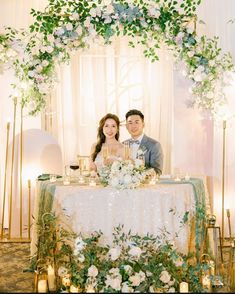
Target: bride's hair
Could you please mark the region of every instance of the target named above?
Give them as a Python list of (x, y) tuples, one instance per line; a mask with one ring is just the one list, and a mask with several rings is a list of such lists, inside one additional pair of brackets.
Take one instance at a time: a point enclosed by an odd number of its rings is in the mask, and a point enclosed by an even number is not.
[(107, 119), (112, 119), (116, 122), (117, 126), (117, 132), (115, 136), (115, 137), (118, 141), (119, 139), (120, 132), (119, 134), (120, 121), (118, 117), (114, 114), (108, 113), (102, 118), (101, 119), (99, 123), (97, 139), (98, 139), (97, 143), (95, 147), (95, 150), (91, 156), (92, 160), (95, 161), (97, 154), (101, 151), (102, 145), (105, 141), (106, 138), (103, 132), (103, 128)]

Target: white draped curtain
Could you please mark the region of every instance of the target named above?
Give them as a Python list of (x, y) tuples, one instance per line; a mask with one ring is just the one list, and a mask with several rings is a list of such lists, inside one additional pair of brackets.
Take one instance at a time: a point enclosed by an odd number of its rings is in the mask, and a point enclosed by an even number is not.
[(98, 123), (102, 116), (109, 112), (117, 114), (122, 122), (120, 141), (126, 139), (129, 135), (125, 127), (125, 113), (132, 108), (136, 108), (142, 111), (145, 116), (145, 133), (150, 136), (161, 142), (164, 152), (164, 171), (169, 173), (171, 162), (172, 113), (173, 93), (173, 65), (171, 56), (165, 49), (159, 50), (160, 61), (153, 63), (143, 55), (142, 48), (129, 48), (127, 38), (118, 38), (109, 46), (100, 46), (93, 44), (90, 49), (74, 54), (71, 59), (70, 65), (61, 66), (59, 69), (59, 82), (56, 92), (52, 95), (45, 113), (45, 127), (57, 137), (62, 148), (65, 163), (74, 160), (78, 154), (83, 155), (89, 155), (91, 146), (96, 140)]

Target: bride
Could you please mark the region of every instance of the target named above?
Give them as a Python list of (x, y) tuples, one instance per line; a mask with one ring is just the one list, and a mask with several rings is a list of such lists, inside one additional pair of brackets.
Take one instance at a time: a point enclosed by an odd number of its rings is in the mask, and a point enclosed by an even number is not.
[(115, 160), (124, 158), (124, 146), (119, 141), (119, 132), (120, 122), (118, 117), (114, 114), (108, 113), (100, 120), (98, 130), (97, 138), (97, 142), (93, 144), (91, 148), (90, 163), (90, 170), (97, 171), (105, 165), (110, 164)]

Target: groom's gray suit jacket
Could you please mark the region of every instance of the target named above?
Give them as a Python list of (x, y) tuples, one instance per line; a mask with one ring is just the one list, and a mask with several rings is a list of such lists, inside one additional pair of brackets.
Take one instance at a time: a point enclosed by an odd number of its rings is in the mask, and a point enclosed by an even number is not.
[[(148, 168), (154, 168), (155, 172), (158, 174), (162, 174), (163, 162), (163, 153), (161, 145), (159, 142), (145, 135), (144, 135), (141, 141), (139, 148), (140, 149), (144, 152), (145, 158), (145, 166)], [(126, 142), (132, 140), (130, 139), (128, 140), (126, 140)]]

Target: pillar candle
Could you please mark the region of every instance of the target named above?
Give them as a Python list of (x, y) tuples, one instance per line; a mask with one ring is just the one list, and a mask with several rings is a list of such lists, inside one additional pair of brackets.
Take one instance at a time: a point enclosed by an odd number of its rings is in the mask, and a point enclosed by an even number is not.
[(88, 285), (86, 289), (86, 292), (89, 293), (95, 293), (95, 290), (93, 286), (89, 285)]
[(53, 291), (56, 290), (56, 280), (54, 268), (50, 265), (48, 267), (48, 281), (49, 291)]
[(73, 285), (71, 285), (70, 288), (70, 292), (73, 293), (79, 293), (79, 288)]
[(183, 293), (188, 293), (189, 287), (189, 286), (187, 282), (181, 282), (180, 285), (180, 291), (178, 292)]
[(47, 280), (39, 280), (38, 283), (38, 293), (47, 293)]

